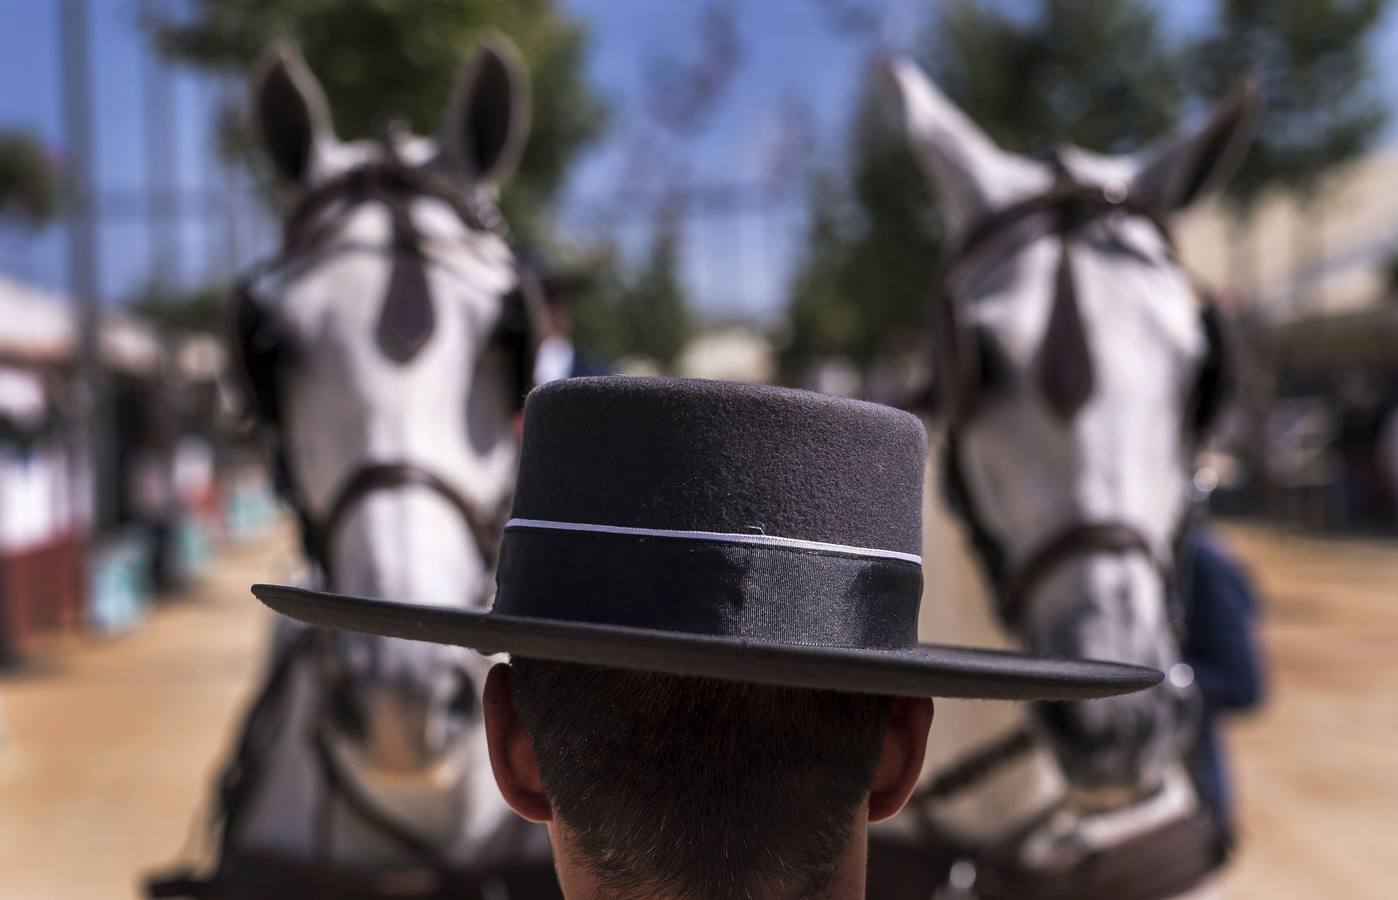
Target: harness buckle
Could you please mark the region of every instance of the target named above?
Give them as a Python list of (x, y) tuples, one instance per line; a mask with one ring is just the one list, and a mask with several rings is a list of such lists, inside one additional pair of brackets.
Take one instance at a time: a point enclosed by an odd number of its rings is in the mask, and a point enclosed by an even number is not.
[(977, 865), (969, 858), (960, 858), (950, 866), (945, 883), (937, 888), (931, 900), (973, 900), (976, 896), (973, 890), (979, 873)]

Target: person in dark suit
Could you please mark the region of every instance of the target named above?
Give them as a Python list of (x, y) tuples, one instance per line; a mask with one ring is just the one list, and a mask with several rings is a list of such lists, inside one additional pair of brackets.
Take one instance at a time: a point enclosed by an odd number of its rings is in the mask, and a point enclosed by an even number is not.
[(1226, 754), (1220, 733), (1220, 720), (1225, 716), (1257, 707), (1265, 695), (1262, 658), (1255, 635), (1258, 604), (1251, 582), (1240, 564), (1226, 552), (1212, 531), (1198, 524), (1186, 533), (1183, 549), (1186, 566), (1186, 612), (1182, 659), (1191, 669), (1203, 704), (1198, 738), (1189, 753), (1189, 765), (1202, 801), (1231, 841), (1235, 832), (1236, 817)]
[(582, 268), (561, 271), (544, 268), (537, 275), (544, 302), (543, 334), (535, 358), (534, 380), (537, 385), (564, 378), (613, 374), (613, 367), (577, 347), (573, 340), (573, 305), (585, 296), (592, 286), (594, 280), (590, 270)]

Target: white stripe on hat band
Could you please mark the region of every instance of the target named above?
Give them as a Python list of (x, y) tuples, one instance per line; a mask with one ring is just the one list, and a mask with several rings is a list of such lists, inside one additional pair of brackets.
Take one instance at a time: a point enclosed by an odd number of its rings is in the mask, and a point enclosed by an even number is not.
[(597, 533), (618, 535), (711, 541), (829, 552), (862, 557), (894, 559), (921, 566), (922, 560), (919, 555), (894, 551), (758, 534), (656, 529), (584, 523), (566, 522), (520, 518), (511, 518), (504, 528), (534, 528), (548, 530)]

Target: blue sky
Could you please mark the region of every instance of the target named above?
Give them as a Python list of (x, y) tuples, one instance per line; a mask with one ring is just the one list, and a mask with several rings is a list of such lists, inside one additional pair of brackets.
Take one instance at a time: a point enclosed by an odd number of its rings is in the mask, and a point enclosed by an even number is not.
[[(648, 219), (616, 199), (617, 187), (635, 183), (648, 167), (678, 175), (686, 183), (731, 188), (738, 199), (712, 215), (689, 218), (683, 232), (685, 278), (699, 309), (714, 317), (767, 317), (778, 310), (784, 282), (801, 237), (802, 218), (796, 193), (767, 195), (783, 183), (776, 160), (790, 122), (802, 122), (822, 153), (836, 148), (870, 49), (906, 44), (933, 5), (926, 0), (887, 0), (876, 4), (876, 24), (866, 36), (851, 38), (832, 31), (820, 0), (733, 0), (740, 61), (720, 100), (693, 132), (669, 134), (647, 115), (645, 100), (657, 58), (691, 59), (698, 51), (699, 0), (559, 0), (561, 6), (588, 24), (591, 39), (587, 74), (613, 107), (612, 130), (576, 166), (558, 213), (566, 232), (584, 240), (611, 236), (633, 252), (647, 241)], [(128, 296), (149, 280), (154, 262), (173, 268), (186, 285), (219, 276), (270, 246), (276, 233), (246, 194), (242, 177), (220, 165), (211, 143), (211, 114), (238, 84), (220, 83), (186, 72), (166, 72), (175, 110), (173, 133), (160, 135), (171, 163), (155, 181), (184, 197), (178, 224), (165, 245), (154, 251), (139, 199), (149, 182), (141, 80), (154, 62), (137, 23), (136, 0), (90, 0), (98, 188), (102, 197), (101, 284), (108, 301)], [(58, 153), (62, 146), (57, 0), (0, 0), (0, 128), (20, 127), (34, 131)], [(61, 289), (65, 282), (63, 235), (54, 227), (37, 236), (0, 231), (0, 272)], [(1183, 33), (1201, 24), (1213, 6), (1206, 0), (1160, 3), (1169, 28)], [(1398, 59), (1398, 10), (1391, 10), (1376, 39), (1375, 59)], [(1380, 65), (1380, 89), (1398, 105), (1398, 68)], [(1031, 10), (1036, 0), (1002, 0), (1005, 7)]]

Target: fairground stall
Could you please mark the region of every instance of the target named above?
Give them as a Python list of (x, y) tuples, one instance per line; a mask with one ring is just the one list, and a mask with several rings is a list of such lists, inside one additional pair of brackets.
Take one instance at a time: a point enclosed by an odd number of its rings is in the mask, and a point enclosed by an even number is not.
[(81, 445), (81, 387), (76, 356), (77, 332), (70, 305), (62, 298), (12, 280), (0, 279), (0, 654), (11, 659), (39, 637), (83, 630), (107, 633), (129, 629), (141, 621), (153, 595), (175, 589), (197, 572), (219, 527), (220, 511), (214, 461), (207, 422), (220, 355), (208, 338), (161, 339), (151, 327), (115, 314), (102, 322), (99, 344), (103, 402), (99, 463), (94, 477), (91, 452)]
[(57, 299), (18, 282), (0, 279), (0, 420), (0, 660), (16, 657), (25, 643), (38, 633), (76, 629), (86, 619), (85, 554), (88, 546), (87, 465), (79, 450), (73, 412), (77, 396), (72, 353), (74, 334), (70, 316)]

